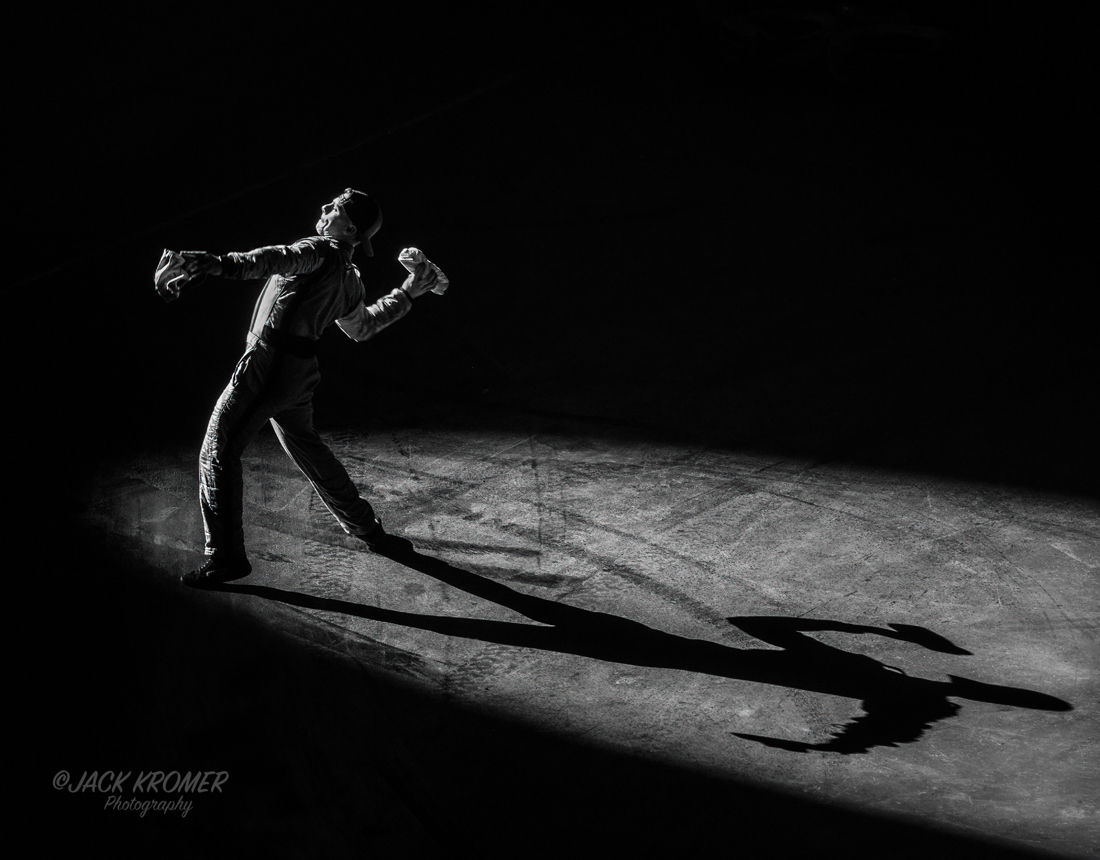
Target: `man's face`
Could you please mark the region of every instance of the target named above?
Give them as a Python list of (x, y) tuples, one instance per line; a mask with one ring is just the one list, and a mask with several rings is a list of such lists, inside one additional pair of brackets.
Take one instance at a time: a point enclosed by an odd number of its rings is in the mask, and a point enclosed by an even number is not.
[(354, 230), (354, 226), (344, 209), (341, 196), (322, 206), (321, 216), (316, 225), (317, 234), (346, 239)]

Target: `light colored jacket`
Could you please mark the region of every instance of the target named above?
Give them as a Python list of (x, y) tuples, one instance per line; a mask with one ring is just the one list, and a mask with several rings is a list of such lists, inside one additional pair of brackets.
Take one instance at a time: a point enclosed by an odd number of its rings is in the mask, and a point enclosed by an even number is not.
[(367, 340), (411, 310), (411, 299), (398, 287), (370, 305), (366, 305), (366, 291), (357, 268), (352, 262), (353, 246), (334, 237), (312, 236), (288, 245), (265, 246), (245, 253), (232, 252), (221, 256), (223, 276), (233, 279), (267, 279), (255, 306), (248, 336), (249, 346), (259, 339), (265, 326), (288, 335), (316, 340), (334, 321), (346, 335), (356, 341)]

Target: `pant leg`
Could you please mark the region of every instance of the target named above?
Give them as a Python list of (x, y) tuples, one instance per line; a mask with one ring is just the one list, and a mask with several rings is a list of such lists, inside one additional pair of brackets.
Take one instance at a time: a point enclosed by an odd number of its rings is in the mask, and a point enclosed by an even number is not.
[(376, 526), (377, 518), (372, 506), (362, 498), (344, 467), (322, 440), (313, 426), (311, 400), (279, 413), (271, 419), (274, 430), (284, 449), (310, 482), (323, 502), (348, 534), (358, 536), (372, 531)]
[(220, 397), (210, 419), (200, 454), (200, 506), (205, 530), (205, 552), (207, 556), (230, 559), (244, 557), (242, 452), (277, 407), (271, 398), (272, 380), (272, 356), (262, 349), (252, 348), (241, 358), (229, 383)]

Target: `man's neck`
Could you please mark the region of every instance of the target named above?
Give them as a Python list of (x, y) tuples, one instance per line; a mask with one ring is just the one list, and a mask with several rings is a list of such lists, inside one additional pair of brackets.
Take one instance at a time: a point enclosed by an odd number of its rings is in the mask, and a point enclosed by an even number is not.
[(360, 243), (359, 239), (354, 236), (350, 237), (328, 233), (327, 232), (320, 234), (328, 238), (332, 238), (353, 248), (359, 245)]

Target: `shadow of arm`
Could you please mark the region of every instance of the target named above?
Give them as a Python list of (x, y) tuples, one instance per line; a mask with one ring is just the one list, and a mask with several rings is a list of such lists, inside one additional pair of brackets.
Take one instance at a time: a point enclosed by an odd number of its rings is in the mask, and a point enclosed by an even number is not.
[(769, 616), (741, 616), (726, 619), (731, 623), (750, 635), (767, 643), (787, 648), (805, 647), (814, 641), (802, 635), (807, 632), (824, 631), (854, 634), (873, 634), (916, 644), (933, 651), (957, 655), (970, 655), (970, 652), (955, 645), (944, 637), (928, 629), (914, 625), (890, 623), (887, 628), (855, 624), (831, 620)]

